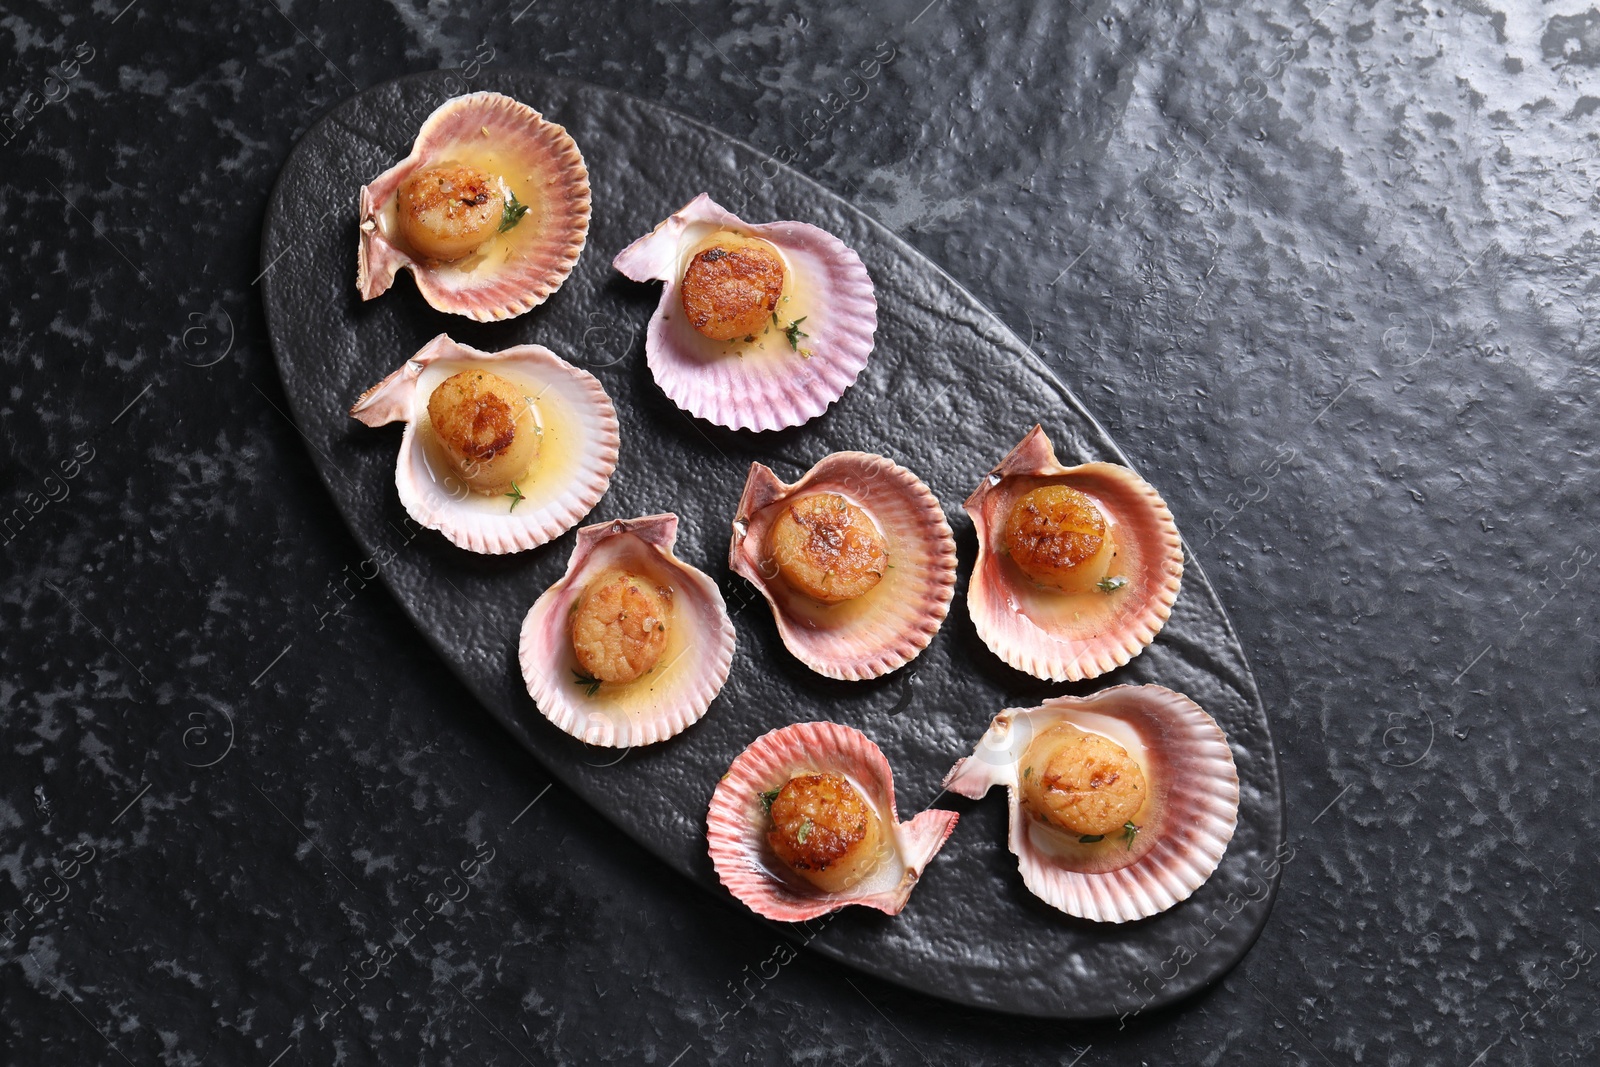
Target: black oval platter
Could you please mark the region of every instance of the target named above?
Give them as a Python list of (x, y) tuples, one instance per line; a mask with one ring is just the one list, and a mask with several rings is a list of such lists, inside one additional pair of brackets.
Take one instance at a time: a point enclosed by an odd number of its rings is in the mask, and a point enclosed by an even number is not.
[[(432, 311), (404, 276), (383, 296), (364, 305), (354, 289), (357, 189), (407, 154), (422, 119), (465, 86), (453, 72), (424, 73), (377, 86), (339, 105), (304, 136), (285, 163), (267, 211), (261, 252), (263, 301), (285, 393), (334, 502), (406, 613), (470, 690), (560, 780), (675, 869), (744, 912), (718, 884), (705, 850), (705, 812), (712, 789), (735, 755), (760, 733), (795, 720), (832, 719), (861, 729), (881, 746), (894, 768), (902, 818), (934, 802), (962, 811), (962, 820), (898, 917), (850, 908), (825, 925), (780, 930), (823, 955), (895, 983), (964, 1004), (1054, 1019), (1118, 1016), (1174, 1002), (1216, 981), (1243, 956), (1267, 920), (1286, 850), (1282, 790), (1268, 722), (1242, 648), (1208, 580), (1190, 557), (1174, 614), (1153, 645), (1125, 667), (1089, 683), (1050, 686), (1006, 668), (977, 638), (963, 602), (976, 544), (960, 502), (1036, 420), (1044, 424), (1064, 463), (1126, 459), (1094, 419), (1026, 346), (947, 274), (880, 224), (794, 170), (708, 127), (641, 99), (588, 85), (508, 71), (481, 74), (469, 88), (499, 91), (528, 103), (572, 132), (590, 168), (594, 212), (587, 246), (571, 278), (544, 306), (511, 321), (486, 325)], [(399, 426), (369, 431), (346, 414), (356, 397), (441, 331), (486, 351), (537, 341), (597, 375), (615, 401), (622, 427), (621, 458), (609, 491), (586, 522), (674, 510), (682, 517), (678, 554), (717, 579), (733, 613), (739, 641), (729, 683), (703, 720), (670, 742), (626, 752), (588, 747), (549, 726), (524, 691), (515, 656), (519, 625), (535, 597), (564, 571), (574, 534), (513, 557), (476, 557), (409, 523), (393, 487)], [(1227, 731), (1243, 786), (1238, 830), (1218, 871), (1188, 902), (1147, 921), (1109, 926), (1073, 920), (1046, 907), (1025, 891), (1006, 845), (1003, 793), (975, 802), (940, 794), (940, 780), (1002, 707), (1033, 704), (1047, 695), (1153, 681), (1189, 694)], [(610, 267), (615, 253), (703, 190), (747, 220), (798, 219), (831, 230), (859, 252), (875, 282), (880, 311), (875, 353), (859, 381), (823, 416), (792, 430), (761, 434), (729, 431), (689, 418), (660, 393), (643, 362), (643, 334), (660, 289), (628, 282)], [(918, 473), (939, 497), (956, 532), (961, 565), (952, 612), (929, 649), (909, 666), (871, 683), (838, 683), (814, 675), (785, 652), (764, 602), (726, 566), (730, 519), (752, 459), (790, 481), (831, 450), (880, 452)], [(1143, 472), (1160, 489), (1162, 471)]]

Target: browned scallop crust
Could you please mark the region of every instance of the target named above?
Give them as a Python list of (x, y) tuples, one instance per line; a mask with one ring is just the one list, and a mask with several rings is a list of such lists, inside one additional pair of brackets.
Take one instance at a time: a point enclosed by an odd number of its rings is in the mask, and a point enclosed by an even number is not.
[(496, 233), (504, 208), (504, 200), (496, 182), (487, 174), (475, 167), (451, 162), (419, 171), (401, 186), (398, 199), (400, 231), (413, 251), (429, 259), (450, 260), (467, 254)]
[(420, 171), (401, 186), (401, 201), (408, 210), (419, 213), (442, 207), (452, 218), (466, 215), (465, 209), (482, 206), (499, 195), (488, 175), (474, 167), (453, 163), (447, 163)]
[(1081, 565), (1101, 550), (1106, 533), (1106, 520), (1088, 496), (1068, 486), (1046, 486), (1031, 491), (1018, 500), (1007, 521), (1005, 533), (1006, 546), (1017, 565), (1034, 578), (1047, 578), (1059, 571), (1068, 571)]
[(1040, 737), (1025, 756), (1025, 798), (1031, 810), (1070, 834), (1105, 835), (1120, 831), (1142, 808), (1147, 792), (1145, 774), (1124, 748), (1107, 738), (1066, 727)]
[(681, 284), (681, 299), (684, 312), (695, 329), (712, 339), (728, 340), (757, 334), (765, 329), (776, 309), (784, 284), (785, 270), (783, 261), (773, 252), (755, 244), (732, 248), (712, 247), (697, 254), (690, 263)]
[(442, 442), (454, 452), (468, 459), (489, 460), (508, 449), (515, 440), (517, 412), (505, 394), (509, 390), (515, 396), (515, 387), (497, 376), (478, 371), (457, 373), (443, 382), (429, 396), (428, 413), (435, 432)]
[(845, 857), (866, 838), (870, 813), (860, 794), (842, 774), (829, 773), (798, 776), (781, 788), (771, 807), (773, 827), (768, 836), (769, 842), (780, 859), (797, 870), (824, 870)]
[(574, 654), (581, 669), (591, 678), (604, 682), (621, 684), (632, 682), (654, 668), (666, 648), (672, 589), (658, 588), (630, 573), (615, 571), (593, 580), (571, 615), (571, 635)]
[(808, 596), (830, 603), (859, 597), (874, 588), (883, 577), (887, 563), (886, 542), (865, 512), (836, 493), (820, 493), (801, 498), (784, 508), (769, 532), (768, 551), (783, 578)]

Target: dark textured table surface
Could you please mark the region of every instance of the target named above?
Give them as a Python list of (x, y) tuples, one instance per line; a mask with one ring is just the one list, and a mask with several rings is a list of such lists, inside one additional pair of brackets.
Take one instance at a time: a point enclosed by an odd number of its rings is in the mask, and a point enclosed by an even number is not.
[[(148, 0), (11, 6), (0, 17), (3, 285), (0, 670), (0, 1058), (9, 1063), (1223, 1063), (1544, 1064), (1594, 1061), (1600, 920), (1589, 702), (1600, 674), (1592, 607), (1596, 586), (1594, 271), (1600, 16), (1587, 2), (979, 6), (915, 0), (873, 12), (701, 3), (570, 5), (262, 4), (219, 17)], [(288, 148), (323, 112), (359, 89), (416, 69), (533, 68), (646, 95), (781, 155), (898, 231), (991, 306), (1073, 386), (1167, 498), (1251, 653), (1281, 754), (1294, 852), (1262, 941), (1219, 985), (1174, 1009), (1081, 1028), (957, 1009), (783, 948), (771, 932), (688, 884), (555, 785), (465, 693), (374, 583), (318, 482), (277, 382), (256, 289), (261, 211)], [(469, 894), (382, 966), (371, 954), (461, 861), (476, 861)], [(342, 1011), (332, 990), (354, 972), (368, 981)]]

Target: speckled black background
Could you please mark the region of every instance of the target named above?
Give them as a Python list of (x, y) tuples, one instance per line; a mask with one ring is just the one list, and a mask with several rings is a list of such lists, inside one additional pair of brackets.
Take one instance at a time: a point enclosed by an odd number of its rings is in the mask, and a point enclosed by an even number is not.
[[(248, 6), (225, 18), (146, 0), (52, 9), (22, 2), (0, 14), (3, 437), (0, 899), (5, 915), (0, 1041), (6, 1063), (1357, 1063), (1462, 1065), (1590, 1063), (1596, 1050), (1597, 869), (1588, 705), (1600, 673), (1591, 608), (1596, 587), (1594, 229), (1600, 14), (1585, 3), (995, 6), (894, 4), (873, 13), (705, 4)], [(1082, 1028), (949, 1008), (803, 954), (779, 967), (774, 937), (678, 878), (546, 778), (438, 663), (378, 585), (335, 593), (363, 558), (331, 507), (283, 405), (254, 284), (265, 196), (288, 149), (320, 114), (358, 89), (413, 70), (502, 63), (574, 76), (657, 99), (795, 162), (940, 262), (1049, 360), (1163, 491), (1238, 627), (1274, 721), (1296, 851), (1262, 941), (1216, 988), (1173, 1010)], [(377, 922), (411, 908), (476, 856), (470, 897), (441, 914), (342, 1011), (317, 1022), (345, 968), (370, 972)]]

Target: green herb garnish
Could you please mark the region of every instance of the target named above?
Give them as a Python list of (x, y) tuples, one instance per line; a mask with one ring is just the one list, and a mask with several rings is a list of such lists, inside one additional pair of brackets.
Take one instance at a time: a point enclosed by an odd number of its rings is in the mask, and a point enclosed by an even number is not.
[(1096, 584), (1096, 588), (1103, 593), (1110, 594), (1120, 590), (1128, 584), (1129, 580), (1126, 576), (1108, 576), (1103, 578)]
[(803, 316), (792, 321), (784, 331), (787, 340), (793, 349), (799, 350), (798, 340), (809, 335), (799, 329), (800, 324), (805, 321), (808, 316)]
[(1099, 835), (1083, 835), (1079, 837), (1079, 843), (1094, 843), (1102, 841), (1104, 838), (1104, 834)]
[(796, 839), (798, 843), (804, 844), (810, 834), (812, 827), (812, 822), (808, 819), (801, 824), (796, 833)]
[(501, 220), (497, 232), (504, 233), (515, 227), (522, 219), (529, 209), (528, 205), (520, 203), (513, 192), (509, 196), (504, 206)]
[(773, 803), (779, 794), (780, 790), (775, 789), (761, 792), (759, 797), (764, 813), (770, 814), (771, 808)]
[(1123, 838), (1126, 848), (1131, 850), (1135, 839), (1140, 830), (1139, 826), (1130, 821), (1124, 823), (1123, 832)]
[(1032, 767), (1031, 766), (1024, 768), (1023, 776), (1025, 780), (1031, 776)]
[(525, 496), (513, 480), (510, 492), (502, 495), (512, 500), (507, 512), (513, 512), (516, 505), (524, 500)]
[(575, 683), (584, 688), (587, 696), (592, 697), (596, 695), (602, 683), (597, 679), (578, 670), (573, 670)]

